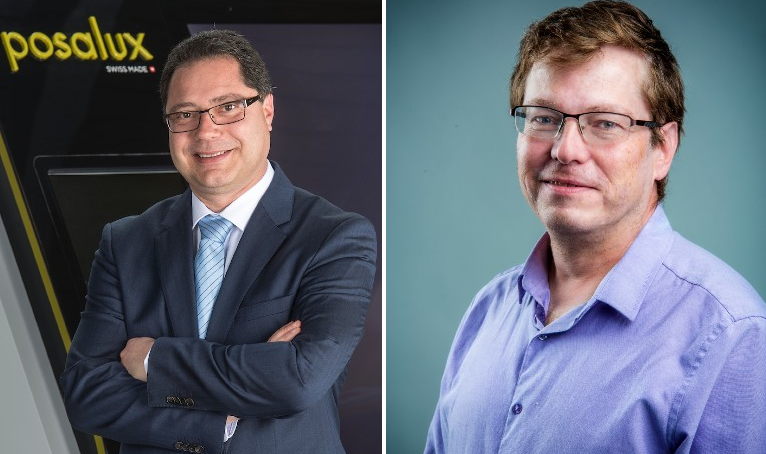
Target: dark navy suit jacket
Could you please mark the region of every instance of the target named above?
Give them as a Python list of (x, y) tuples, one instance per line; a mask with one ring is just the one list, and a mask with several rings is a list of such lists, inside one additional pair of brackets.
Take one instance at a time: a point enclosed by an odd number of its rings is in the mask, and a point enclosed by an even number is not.
[[(364, 217), (343, 211), (323, 199), (293, 186), (275, 163), (274, 179), (253, 213), (228, 268), (210, 320), (207, 339), (198, 339), (194, 288), (191, 192), (160, 202), (142, 214), (106, 225), (92, 268), (85, 307), (70, 350), (61, 380), (71, 425), (81, 431), (98, 434), (122, 443), (121, 453), (201, 452), (238, 454), (243, 453), (344, 453), (339, 436), (337, 404), (348, 361), (361, 336), (375, 274), (376, 244), (373, 227)], [(156, 338), (150, 354), (147, 384), (131, 377), (120, 363), (119, 354), (129, 338), (143, 336)], [(291, 342), (265, 343), (271, 334), (284, 324), (293, 320), (302, 320), (302, 332)], [(225, 420), (228, 414), (241, 417), (233, 439), (223, 444)]]

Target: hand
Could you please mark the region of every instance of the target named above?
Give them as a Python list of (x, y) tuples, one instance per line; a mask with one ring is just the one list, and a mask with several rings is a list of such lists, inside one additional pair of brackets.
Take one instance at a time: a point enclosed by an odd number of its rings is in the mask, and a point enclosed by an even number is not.
[(287, 324), (280, 328), (269, 338), (267, 342), (290, 342), (300, 333), (301, 329), (301, 324), (300, 320), (296, 320)]
[(155, 339), (147, 337), (130, 338), (125, 347), (120, 353), (120, 361), (132, 377), (145, 382), (147, 381), (147, 375), (144, 365), (144, 361), (155, 340)]

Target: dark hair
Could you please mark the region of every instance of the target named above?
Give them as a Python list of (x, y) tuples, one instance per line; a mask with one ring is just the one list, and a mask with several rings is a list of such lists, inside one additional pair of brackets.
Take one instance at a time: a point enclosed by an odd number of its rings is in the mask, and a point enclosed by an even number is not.
[(228, 56), (232, 57), (239, 62), (241, 74), (244, 82), (247, 86), (256, 89), (263, 99), (273, 90), (270, 76), (265, 64), (258, 53), (247, 39), (239, 33), (229, 30), (220, 30), (216, 29), (201, 32), (183, 40), (172, 49), (169, 54), (161, 75), (159, 89), (162, 108), (164, 110), (167, 102), (169, 85), (173, 75), (177, 69), (185, 65), (209, 58)]
[[(542, 61), (560, 66), (582, 63), (606, 45), (614, 45), (636, 51), (644, 55), (649, 65), (649, 76), (642, 90), (653, 116), (652, 120), (661, 123), (676, 122), (678, 126), (679, 142), (683, 131), (684, 103), (684, 89), (679, 66), (669, 46), (647, 15), (637, 7), (622, 1), (597, 0), (587, 3), (581, 7), (568, 7), (557, 10), (545, 18), (531, 25), (520, 43), (518, 61), (511, 78), (510, 89), (511, 107), (522, 105), (527, 78), (534, 63)], [(667, 183), (667, 176), (656, 183), (659, 202), (663, 200)], [(662, 143), (664, 139), (658, 129), (652, 129), (652, 145)]]

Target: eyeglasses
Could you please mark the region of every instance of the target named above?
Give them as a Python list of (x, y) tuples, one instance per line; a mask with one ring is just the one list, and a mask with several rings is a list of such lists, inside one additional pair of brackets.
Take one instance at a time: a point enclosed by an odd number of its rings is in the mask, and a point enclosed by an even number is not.
[(164, 115), (169, 130), (174, 133), (179, 133), (192, 131), (196, 129), (200, 126), (202, 113), (208, 113), (214, 124), (223, 125), (237, 122), (245, 119), (245, 110), (248, 106), (261, 99), (261, 95), (257, 95), (248, 99), (227, 102), (204, 110), (194, 111), (181, 111), (169, 113)]
[(518, 106), (511, 109), (511, 114), (514, 118), (517, 131), (522, 134), (531, 137), (545, 139), (555, 139), (561, 133), (566, 118), (573, 118), (577, 120), (581, 134), (586, 142), (593, 145), (609, 145), (625, 140), (629, 135), (632, 126), (643, 126), (654, 129), (663, 125), (653, 121), (635, 120), (626, 115), (607, 112), (590, 112), (573, 115), (564, 113), (555, 109), (538, 106)]

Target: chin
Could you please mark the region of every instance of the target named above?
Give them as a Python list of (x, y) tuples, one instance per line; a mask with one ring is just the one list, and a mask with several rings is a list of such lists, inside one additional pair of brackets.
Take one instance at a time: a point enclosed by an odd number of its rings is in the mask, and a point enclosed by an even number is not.
[(549, 210), (541, 212), (540, 218), (547, 231), (562, 234), (580, 234), (589, 233), (598, 227), (598, 223), (591, 214), (580, 208), (574, 208), (572, 209), (561, 209)]

